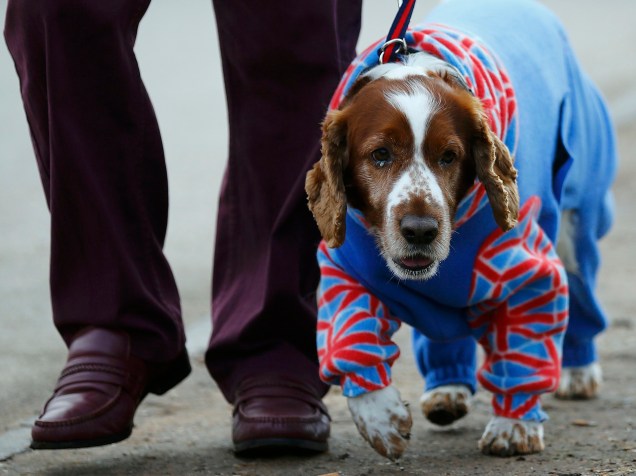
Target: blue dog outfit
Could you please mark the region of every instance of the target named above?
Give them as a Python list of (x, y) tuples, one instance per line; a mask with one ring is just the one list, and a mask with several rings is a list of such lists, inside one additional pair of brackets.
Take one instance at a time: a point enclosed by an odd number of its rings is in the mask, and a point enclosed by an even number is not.
[[(355, 396), (390, 385), (390, 368), (400, 351), (390, 338), (403, 321), (412, 326), (416, 361), (429, 389), (446, 384), (466, 384), (474, 393), (477, 380), (492, 393), (495, 415), (542, 422), (546, 417), (540, 406), (539, 395), (556, 390), (561, 366), (584, 366), (596, 360), (593, 337), (606, 327), (606, 319), (594, 293), (599, 257), (597, 242), (609, 229), (612, 219), (610, 186), (615, 174), (617, 153), (612, 125), (600, 94), (580, 68), (558, 20), (542, 6), (529, 0), (450, 0), (435, 8), (424, 24), (407, 32), (406, 41), (412, 49), (432, 54), (455, 66), (481, 101), (493, 132), (504, 142), (515, 157), (521, 208), (517, 227), (505, 233), (495, 223), (483, 185), (477, 181), (460, 204), (455, 219), (450, 255), (440, 266), (438, 274), (427, 281), (396, 280), (382, 258), (362, 214), (353, 208), (347, 210), (345, 243), (338, 249), (329, 249), (323, 241), (317, 253), (322, 275), (319, 291), (318, 342), (321, 379), (340, 386), (347, 397)], [(566, 272), (554, 249), (562, 210), (570, 210), (574, 219), (575, 269)], [(362, 53), (350, 66), (333, 98), (331, 108), (336, 108), (360, 73), (377, 64), (379, 42)], [(476, 340), (484, 347), (486, 358), (482, 367), (476, 372)]]

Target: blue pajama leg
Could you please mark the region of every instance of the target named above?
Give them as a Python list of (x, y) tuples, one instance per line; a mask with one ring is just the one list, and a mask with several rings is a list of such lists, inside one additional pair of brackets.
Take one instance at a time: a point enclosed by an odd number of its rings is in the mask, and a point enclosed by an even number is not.
[(455, 384), (463, 384), (469, 387), (473, 394), (476, 390), (476, 343), (472, 336), (451, 341), (432, 341), (415, 329), (413, 329), (412, 334), (413, 346), (416, 363), (421, 374), (425, 380), (425, 390), (431, 390), (442, 385)]
[(563, 354), (563, 367), (573, 367), (584, 366), (596, 361), (597, 356), (594, 338), (607, 327), (607, 318), (601, 306), (595, 293), (597, 271), (600, 264), (600, 256), (597, 243), (600, 238), (607, 233), (611, 225), (613, 217), (613, 203), (611, 194), (607, 193), (596, 213), (581, 213), (576, 213), (576, 224), (575, 249), (578, 266), (578, 273), (568, 272), (568, 277), (570, 297), (570, 315), (568, 328), (565, 336)]
[[(567, 121), (563, 125), (562, 136), (565, 148), (572, 158), (572, 166), (563, 184), (562, 209), (574, 211), (574, 250), (577, 264), (574, 270), (567, 265), (570, 295), (570, 314), (568, 328), (564, 340), (563, 367), (585, 366), (597, 360), (593, 338), (607, 327), (607, 318), (599, 303), (595, 293), (597, 272), (600, 264), (600, 258), (597, 241), (608, 232), (613, 220), (613, 203), (610, 188), (615, 176), (618, 161), (615, 135), (607, 107), (597, 88), (583, 75), (571, 76), (569, 100), (564, 104)], [(571, 71), (579, 69), (572, 54), (570, 58), (572, 62)]]

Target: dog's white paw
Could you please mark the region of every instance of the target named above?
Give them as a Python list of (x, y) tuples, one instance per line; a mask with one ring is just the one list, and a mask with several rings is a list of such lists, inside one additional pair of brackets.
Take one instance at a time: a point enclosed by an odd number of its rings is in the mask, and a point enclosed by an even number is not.
[(582, 367), (566, 367), (562, 368), (560, 381), (558, 388), (555, 393), (556, 397), (562, 399), (590, 399), (597, 396), (602, 382), (602, 371), (600, 365), (596, 362)]
[(395, 387), (389, 386), (379, 390), (348, 398), (348, 405), (354, 421), (360, 433), (378, 453), (392, 460), (398, 459), (403, 453), (408, 445), (412, 424), (412, 420), (409, 408), (401, 399), (399, 392)]
[(536, 453), (544, 450), (543, 431), (543, 425), (539, 422), (521, 420), (495, 416), (489, 422), (481, 438), (478, 443), (479, 448), (483, 454), (501, 456), (507, 456)]
[(442, 426), (448, 425), (461, 418), (467, 414), (470, 409), (471, 392), (469, 388), (464, 385), (444, 385), (423, 393), (420, 399), (420, 406), (425, 417), (434, 424)]

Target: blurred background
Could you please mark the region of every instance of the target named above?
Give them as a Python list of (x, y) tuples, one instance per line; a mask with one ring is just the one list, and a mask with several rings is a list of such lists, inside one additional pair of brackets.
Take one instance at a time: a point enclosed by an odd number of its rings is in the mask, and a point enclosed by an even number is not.
[[(227, 155), (227, 130), (225, 100), (214, 18), (209, 0), (153, 0), (140, 28), (136, 50), (142, 74), (155, 107), (162, 133), (168, 166), (171, 204), (166, 249), (179, 285), (190, 344), (195, 353), (202, 353), (210, 331), (209, 312), (211, 266), (218, 191)], [(52, 324), (48, 292), (48, 273), (49, 219), (19, 93), (18, 79), (3, 41), (0, 47), (0, 434), (28, 426), (47, 398), (65, 359), (65, 349)], [(580, 60), (608, 99), (622, 141), (634, 141), (636, 118), (636, 4), (633, 0), (583, 1), (544, 1), (562, 18)], [(365, 5), (360, 46), (364, 46), (386, 33), (395, 10), (395, 0), (368, 0)], [(615, 293), (634, 294), (633, 279), (636, 268), (633, 225), (608, 248), (622, 250), (615, 262), (632, 281), (603, 291), (610, 296)], [(626, 191), (619, 198), (619, 220), (634, 221), (633, 202), (626, 201), (636, 177), (631, 166), (631, 179), (620, 178), (617, 185)], [(622, 315), (633, 312), (633, 298), (608, 304), (609, 308)], [(419, 0), (413, 19), (416, 23), (436, 2)], [(0, 0), (0, 23), (4, 24), (7, 0)], [(635, 162), (630, 147), (624, 162)]]

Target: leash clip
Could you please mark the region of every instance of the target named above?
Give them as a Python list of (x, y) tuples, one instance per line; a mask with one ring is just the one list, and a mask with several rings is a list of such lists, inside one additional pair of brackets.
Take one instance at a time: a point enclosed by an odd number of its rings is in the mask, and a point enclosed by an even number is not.
[(385, 42), (380, 48), (379, 63), (382, 64), (384, 63), (383, 59), (386, 48), (394, 44), (398, 44), (398, 45), (394, 53), (403, 54), (408, 54), (408, 46), (404, 38), (395, 38)]

